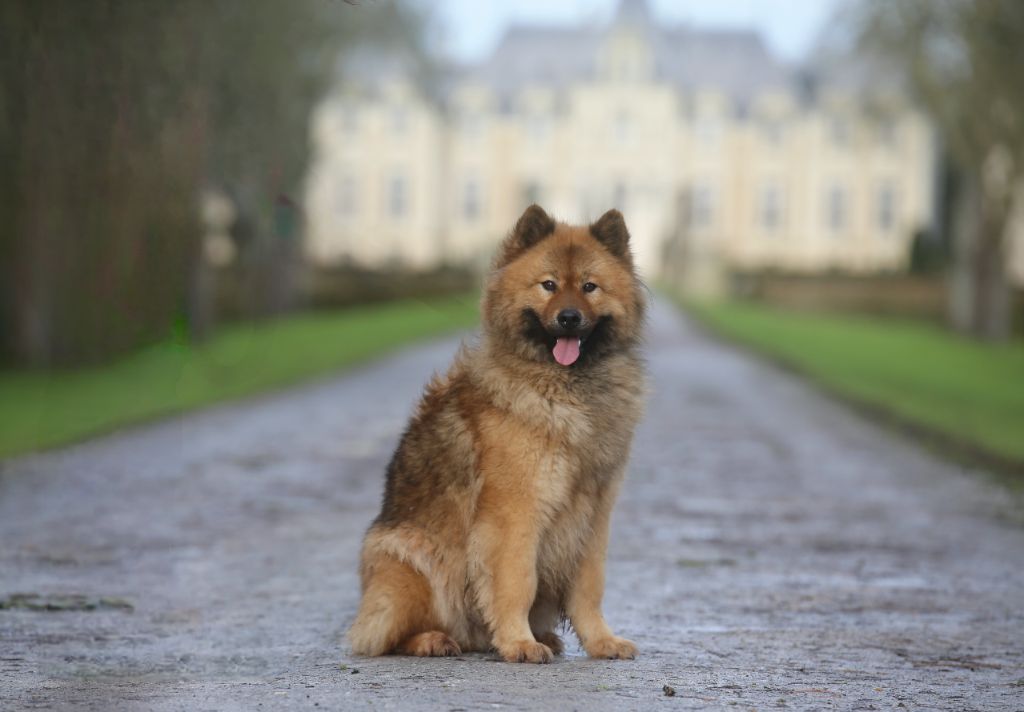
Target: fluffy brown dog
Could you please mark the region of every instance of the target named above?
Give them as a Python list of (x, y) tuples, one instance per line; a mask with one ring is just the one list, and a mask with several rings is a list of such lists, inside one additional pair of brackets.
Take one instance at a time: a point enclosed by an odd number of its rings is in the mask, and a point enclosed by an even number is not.
[(634, 271), (623, 215), (612, 209), (591, 226), (577, 227), (555, 222), (539, 206), (530, 206), (502, 244), (489, 277), (482, 305), (483, 334), (479, 345), (462, 349), (445, 377), (434, 377), (388, 468), (382, 511), (365, 536), (361, 563), (362, 603), (349, 635), (354, 653), (368, 655), (395, 653), (425, 656), (459, 655), (464, 650), (497, 650), (506, 661), (548, 662), (563, 649), (554, 627), (566, 616), (589, 656), (603, 658), (634, 658), (637, 646), (611, 632), (601, 612), (610, 513), (620, 485), (644, 393), (644, 369), (637, 352), (645, 308), (642, 287)]

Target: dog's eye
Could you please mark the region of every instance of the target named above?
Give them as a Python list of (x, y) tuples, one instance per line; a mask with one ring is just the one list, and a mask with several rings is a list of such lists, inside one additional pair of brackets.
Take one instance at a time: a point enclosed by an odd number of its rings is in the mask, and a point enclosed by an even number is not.
[(594, 291), (597, 289), (597, 285), (592, 282), (588, 282), (583, 285), (583, 291), (589, 293)]
[(550, 280), (546, 280), (541, 283), (541, 286), (547, 291), (552, 292), (556, 291), (557, 286), (554, 281)]

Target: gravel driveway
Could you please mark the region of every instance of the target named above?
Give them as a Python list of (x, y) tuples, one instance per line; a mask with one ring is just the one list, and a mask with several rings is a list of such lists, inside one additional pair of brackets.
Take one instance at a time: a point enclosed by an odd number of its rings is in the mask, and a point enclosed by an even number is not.
[(449, 340), (414, 348), (341, 377), (125, 431), (64, 450), (0, 463), (0, 709), (429, 709), (620, 710), (782, 707), (816, 709), (1024, 709), (1024, 530), (1011, 497), (983, 473), (968, 473), (865, 421), (791, 377), (700, 335), (663, 303), (654, 305), (648, 348), (654, 390), (613, 526), (606, 611), (612, 627), (641, 646), (637, 661), (589, 661), (570, 637), (569, 655), (548, 666), (507, 665), (483, 654), (454, 659), (352, 658), (341, 639), (357, 603), (356, 563), (361, 534), (376, 512), (386, 461), (425, 378), (448, 362), (458, 342)]

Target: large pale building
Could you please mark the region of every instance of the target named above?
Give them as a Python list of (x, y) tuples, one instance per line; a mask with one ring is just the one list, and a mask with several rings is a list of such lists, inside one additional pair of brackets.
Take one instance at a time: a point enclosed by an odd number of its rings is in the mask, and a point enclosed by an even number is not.
[(443, 262), (482, 264), (525, 207), (535, 201), (565, 221), (590, 221), (612, 206), (626, 213), (642, 273), (655, 278), (666, 264), (684, 263), (692, 281), (710, 280), (723, 269), (868, 272), (904, 268), (913, 234), (931, 224), (936, 152), (929, 125), (896, 89), (845, 64), (794, 69), (777, 60), (754, 32), (664, 27), (655, 22), (643, 0), (623, 0), (612, 22), (600, 27), (512, 27), (486, 62), (429, 80), (417, 76), (415, 65), (395, 57), (351, 56), (337, 90), (321, 104), (313, 120), (314, 164), (307, 191), (307, 253), (314, 262), (429, 267)]

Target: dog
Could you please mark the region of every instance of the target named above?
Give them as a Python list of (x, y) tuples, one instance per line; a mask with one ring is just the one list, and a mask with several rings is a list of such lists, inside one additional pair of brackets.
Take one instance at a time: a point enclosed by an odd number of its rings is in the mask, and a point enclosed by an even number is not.
[(645, 392), (645, 368), (639, 353), (646, 306), (643, 286), (634, 268), (626, 224), (620, 211), (610, 210), (588, 227), (557, 222), (535, 204), (526, 210), (499, 247), (484, 288), (480, 342), (461, 348), (447, 374), (431, 380), (388, 467), (382, 510), (365, 535), (360, 564), (362, 600), (348, 637), (355, 655), (459, 656), (463, 651), (495, 651), (508, 662), (547, 663), (564, 649), (555, 627), (567, 619), (589, 657), (632, 660), (638, 652), (634, 643), (613, 634), (603, 616), (604, 567), (611, 510), (618, 495)]

